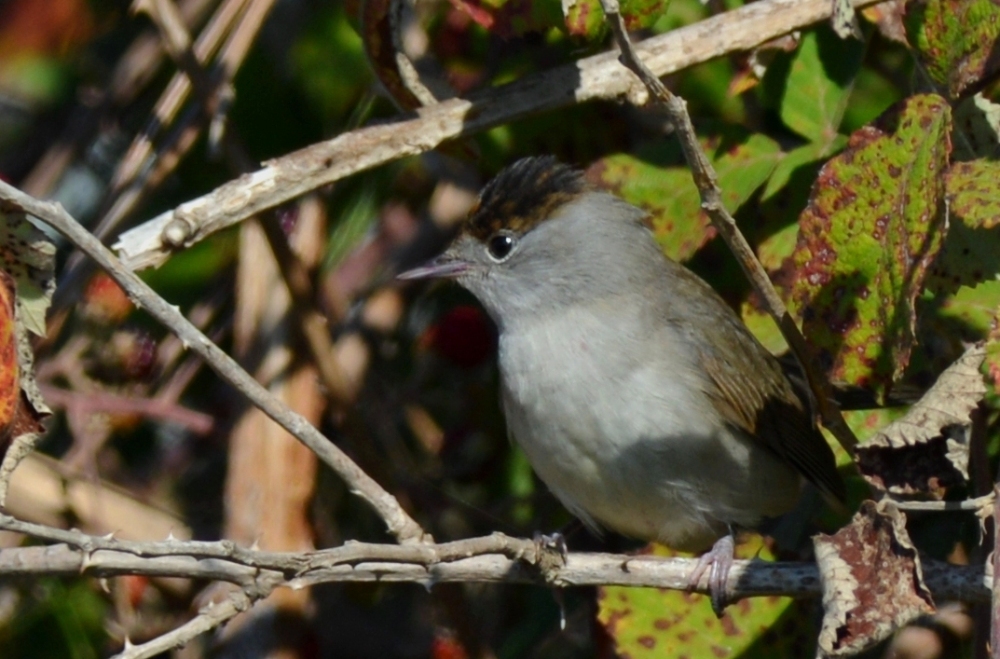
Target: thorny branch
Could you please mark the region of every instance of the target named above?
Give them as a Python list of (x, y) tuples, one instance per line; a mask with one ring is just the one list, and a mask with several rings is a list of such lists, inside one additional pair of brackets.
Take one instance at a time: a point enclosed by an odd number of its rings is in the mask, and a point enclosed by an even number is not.
[(300, 415), (292, 411), (257, 382), (230, 357), (184, 317), (176, 307), (170, 305), (123, 265), (113, 254), (66, 212), (60, 204), (39, 201), (0, 180), (0, 207), (27, 213), (51, 226), (98, 263), (127, 292), (131, 299), (176, 334), (216, 372), (286, 430), (310, 448), (345, 481), (351, 491), (367, 502), (383, 519), (392, 535), (402, 543), (423, 541), (427, 536), (420, 526), (402, 509), (397, 500), (362, 470), (344, 453)]
[(262, 584), (252, 597), (242, 590), (233, 592), (222, 602), (211, 602), (201, 609), (196, 616), (184, 624), (143, 644), (133, 645), (126, 639), (124, 650), (112, 659), (146, 659), (183, 646), (198, 636), (214, 629), (251, 607), (255, 601), (266, 597), (275, 587), (267, 588)]
[[(455, 581), (542, 584), (559, 587), (595, 585), (615, 585), (688, 590), (691, 569), (698, 559), (571, 552), (562, 557), (557, 551), (541, 549), (535, 541), (496, 534), (445, 543), (404, 545), (352, 542), (335, 548), (306, 552), (266, 552), (241, 547), (229, 541), (211, 542), (166, 540), (159, 542), (132, 542), (31, 524), (0, 514), (0, 528), (30, 534), (59, 544), (5, 550), (0, 555), (0, 573), (9, 576), (88, 574), (107, 577), (130, 574), (165, 577), (183, 577), (223, 581), (247, 588), (259, 583), (297, 588), (332, 582), (357, 581), (439, 583)], [(757, 560), (735, 560), (730, 580), (735, 598), (776, 595), (813, 598), (821, 593), (815, 563), (771, 562)], [(989, 601), (991, 579), (977, 566), (956, 566), (928, 560), (924, 565), (926, 581), (938, 600)], [(700, 585), (694, 592), (707, 593)]]
[(668, 112), (702, 200), (701, 206), (736, 257), (755, 290), (761, 297), (802, 368), (808, 382), (811, 393), (823, 422), (848, 452), (853, 455), (857, 439), (834, 402), (833, 393), (819, 366), (815, 356), (799, 330), (760, 262), (737, 226), (735, 220), (724, 205), (716, 171), (700, 146), (684, 100), (672, 93), (643, 61), (642, 56), (632, 44), (620, 12), (618, 0), (600, 0), (621, 52), (620, 61), (640, 79), (649, 91), (651, 97), (664, 106)]

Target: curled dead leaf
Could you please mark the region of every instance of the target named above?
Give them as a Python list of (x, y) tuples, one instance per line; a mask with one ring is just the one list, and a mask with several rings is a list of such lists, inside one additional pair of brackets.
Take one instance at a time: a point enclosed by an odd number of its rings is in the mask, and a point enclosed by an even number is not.
[(890, 501), (865, 501), (849, 525), (832, 535), (821, 534), (813, 538), (823, 589), (824, 616), (818, 642), (822, 657), (848, 657), (885, 638), (895, 630), (918, 616), (933, 613), (935, 608), (930, 592), (924, 581), (919, 557), (906, 532), (904, 515)]
[(17, 456), (24, 455), (43, 430), (41, 420), (51, 412), (43, 401), (34, 379), (33, 356), (28, 333), (45, 335), (45, 317), (54, 287), (54, 245), (21, 213), (0, 211), (0, 456), (4, 459), (0, 469), (0, 507), (3, 503), (9, 474), (17, 464)]
[(881, 430), (866, 444), (858, 448), (856, 459), (863, 476), (876, 487), (897, 494), (911, 494), (923, 492), (941, 493), (945, 488), (962, 484), (968, 479), (968, 441), (971, 424), (971, 413), (986, 394), (986, 386), (980, 370), (987, 352), (981, 343), (969, 349), (953, 364), (941, 374), (932, 388), (901, 418)]

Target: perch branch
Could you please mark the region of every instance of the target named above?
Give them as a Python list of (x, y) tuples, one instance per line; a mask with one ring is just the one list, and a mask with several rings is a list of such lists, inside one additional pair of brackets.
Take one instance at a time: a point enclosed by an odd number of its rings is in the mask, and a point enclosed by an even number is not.
[[(332, 549), (298, 553), (264, 552), (239, 547), (234, 544), (170, 540), (157, 543), (126, 542), (107, 537), (100, 538), (73, 531), (61, 531), (74, 546), (65, 543), (5, 549), (0, 555), (0, 577), (76, 576), (111, 577), (131, 574), (158, 577), (180, 577), (228, 582), (249, 590), (259, 586), (300, 588), (326, 583), (366, 582), (434, 584), (448, 582), (473, 582), (547, 585), (557, 587), (608, 585), (663, 588), (686, 592), (697, 558), (671, 558), (654, 556), (572, 552), (562, 561), (539, 567), (534, 541), (497, 534), (449, 543), (402, 545), (367, 543), (351, 543)], [(732, 596), (736, 599), (764, 596), (817, 597), (821, 592), (817, 567), (814, 563), (736, 560), (731, 571)], [(926, 582), (938, 601), (989, 602), (992, 581), (979, 566), (958, 566), (929, 560), (923, 563)], [(103, 545), (118, 545), (118, 549), (94, 548)], [(698, 586), (694, 591), (706, 595), (708, 590)]]
[[(94, 577), (111, 577), (129, 574), (156, 577), (182, 577), (232, 583), (240, 589), (229, 600), (204, 609), (186, 625), (140, 646), (127, 646), (120, 657), (139, 659), (176, 647), (217, 626), (278, 587), (301, 588), (326, 583), (361, 582), (418, 583), (427, 587), (446, 582), (473, 582), (546, 585), (552, 587), (611, 585), (688, 590), (691, 571), (698, 559), (569, 552), (566, 556), (540, 547), (535, 541), (498, 534), (445, 543), (404, 545), (351, 542), (338, 547), (308, 552), (267, 552), (242, 547), (230, 541), (211, 542), (167, 540), (156, 542), (133, 542), (30, 523), (0, 513), (0, 527), (59, 544), (8, 549), (0, 553), (0, 578), (86, 575)], [(731, 595), (736, 599), (760, 596), (816, 597), (821, 593), (816, 564), (735, 560), (731, 573)], [(924, 561), (924, 577), (937, 600), (989, 601), (991, 580), (980, 567), (950, 565), (935, 561)]]

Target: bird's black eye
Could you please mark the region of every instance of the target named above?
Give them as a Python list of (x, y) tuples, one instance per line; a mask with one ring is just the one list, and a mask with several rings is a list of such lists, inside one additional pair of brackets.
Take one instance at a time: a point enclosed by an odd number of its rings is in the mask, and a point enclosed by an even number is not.
[(491, 258), (498, 262), (502, 261), (508, 257), (513, 249), (515, 242), (514, 237), (506, 233), (498, 233), (489, 238), (487, 245), (487, 251)]

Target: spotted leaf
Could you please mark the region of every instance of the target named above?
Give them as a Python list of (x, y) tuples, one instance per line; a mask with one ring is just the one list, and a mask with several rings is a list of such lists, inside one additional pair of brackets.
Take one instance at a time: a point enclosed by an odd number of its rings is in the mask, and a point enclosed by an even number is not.
[[(768, 597), (744, 599), (728, 607), (720, 620), (716, 618), (705, 596), (670, 590), (610, 586), (600, 588), (598, 598), (598, 619), (613, 640), (618, 655), (636, 659), (666, 657), (707, 657), (753, 659), (780, 656), (805, 656), (815, 642), (815, 632), (810, 623), (809, 605), (803, 606), (790, 598)], [(757, 536), (737, 546), (737, 556), (744, 558), (772, 558)], [(656, 547), (655, 554), (673, 556), (682, 555), (662, 547)]]
[(792, 269), (791, 304), (803, 321), (804, 333), (820, 351), (820, 356), (834, 381), (871, 388), (881, 400), (907, 365), (914, 341), (915, 301), (921, 290), (930, 265), (940, 250), (943, 239), (944, 175), (950, 150), (950, 108), (944, 99), (935, 95), (916, 95), (886, 112), (876, 123), (852, 134), (847, 149), (824, 165), (813, 188), (808, 206), (800, 217), (798, 242), (787, 265)]
[(908, 3), (905, 24), (909, 43), (914, 47), (931, 78), (952, 96), (958, 96), (981, 81), (994, 75), (1000, 70), (1000, 52), (996, 46), (1000, 33), (1000, 7), (990, 0), (915, 0)]

